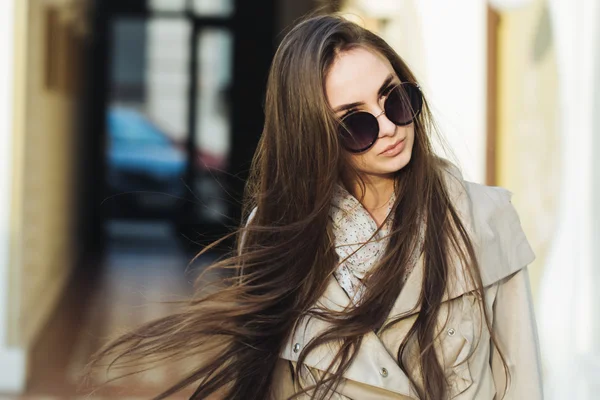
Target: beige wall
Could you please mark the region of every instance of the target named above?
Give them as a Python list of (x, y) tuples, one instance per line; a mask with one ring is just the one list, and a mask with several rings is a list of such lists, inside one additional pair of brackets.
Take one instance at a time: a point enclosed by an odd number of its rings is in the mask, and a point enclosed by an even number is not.
[(389, 6), (384, 15), (371, 15), (365, 6), (366, 0), (345, 0), (340, 10), (346, 18), (378, 34), (397, 52), (408, 65), (419, 81), (426, 76), (426, 59), (424, 47), (424, 29), (417, 5), (414, 0), (406, 1), (399, 1)]
[(16, 117), (14, 140), (15, 167), (12, 229), (14, 236), (12, 256), (17, 285), (11, 294), (19, 298), (13, 318), (16, 322), (10, 339), (13, 344), (28, 350), (54, 310), (73, 268), (72, 249), (73, 187), (73, 149), (76, 90), (75, 82), (79, 72), (78, 55), (84, 32), (83, 1), (22, 0), (18, 2), (17, 43), (17, 78), (15, 83)]
[(514, 192), (513, 203), (519, 212), (523, 227), (537, 257), (530, 267), (530, 274), (535, 299), (537, 297), (540, 279), (552, 236), (555, 230), (559, 184), (559, 167), (561, 163), (559, 154), (558, 109), (557, 103), (558, 79), (556, 57), (549, 14), (545, 0), (536, 0), (527, 6), (500, 14), (498, 82), (498, 128), (497, 159), (498, 184)]

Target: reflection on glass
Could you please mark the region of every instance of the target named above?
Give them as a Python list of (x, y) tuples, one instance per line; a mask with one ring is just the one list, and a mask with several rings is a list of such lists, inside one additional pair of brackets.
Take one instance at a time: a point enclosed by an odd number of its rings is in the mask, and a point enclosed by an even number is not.
[(230, 16), (233, 12), (234, 7), (233, 0), (193, 0), (193, 10), (198, 14), (202, 16), (212, 16), (225, 17)]
[(154, 11), (184, 11), (187, 1), (188, 0), (147, 0), (148, 9)]
[(133, 18), (118, 18), (113, 21), (111, 33), (112, 49), (113, 53), (111, 59), (111, 73), (110, 94), (112, 102), (127, 103), (133, 107), (140, 107), (144, 103), (145, 97), (145, 88), (143, 76), (143, 72), (146, 66), (146, 23), (143, 19)]
[(186, 20), (147, 20), (132, 18), (117, 18), (113, 24), (111, 34), (112, 46), (109, 103), (106, 116), (107, 128), (106, 156), (110, 214), (114, 218), (139, 218), (174, 217), (180, 196), (184, 195), (183, 179), (188, 158), (181, 144), (185, 139), (187, 108), (186, 88), (189, 83), (186, 67), (189, 59), (189, 24)]
[(205, 217), (219, 222), (227, 213), (226, 194), (222, 187), (225, 177), (218, 172), (226, 170), (231, 144), (230, 108), (228, 93), (232, 79), (232, 36), (229, 31), (221, 29), (205, 29), (198, 37), (198, 56), (199, 80), (197, 112), (197, 126), (195, 134), (197, 179), (196, 190), (203, 203), (198, 211)]
[(208, 29), (200, 34), (198, 43), (199, 49), (199, 95), (197, 121), (197, 132), (196, 137), (198, 149), (210, 155), (213, 160), (212, 164), (218, 168), (224, 167), (230, 147), (229, 107), (227, 96), (231, 81), (231, 54), (232, 38), (230, 33), (224, 30)]
[(182, 143), (186, 141), (188, 108), (187, 97), (189, 82), (188, 70), (189, 58), (189, 45), (191, 30), (191, 26), (189, 22), (183, 19), (152, 19), (148, 24), (147, 33), (148, 37), (147, 46), (147, 68), (145, 72), (148, 96), (147, 103), (147, 112), (152, 119), (169, 131), (173, 140)]

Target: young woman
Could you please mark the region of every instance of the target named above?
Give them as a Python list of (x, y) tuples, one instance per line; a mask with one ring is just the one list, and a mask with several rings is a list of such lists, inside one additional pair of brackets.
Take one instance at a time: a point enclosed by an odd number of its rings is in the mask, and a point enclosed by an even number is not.
[(94, 362), (110, 357), (119, 362), (198, 356), (198, 368), (157, 398), (164, 398), (192, 384), (197, 388), (192, 398), (257, 399), (313, 398), (318, 399), (538, 399), (542, 397), (538, 344), (526, 266), (535, 259), (506, 190), (464, 181), (457, 167), (433, 153), (430, 139), (434, 126), (425, 98), (408, 66), (380, 37), (338, 16), (316, 16), (301, 22), (284, 38), (274, 58), (267, 87), (264, 129), (253, 163), (247, 189), (244, 215), (250, 216), (238, 232), (238, 252), (212, 266), (235, 272), (219, 289), (193, 298), (180, 313), (155, 321), (113, 341), (98, 353)]

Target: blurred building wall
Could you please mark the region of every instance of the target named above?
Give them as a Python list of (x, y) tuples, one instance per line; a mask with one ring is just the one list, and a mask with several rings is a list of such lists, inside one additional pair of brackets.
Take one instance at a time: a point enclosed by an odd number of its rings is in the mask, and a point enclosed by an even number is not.
[(12, 220), (13, 166), (13, 128), (18, 125), (15, 116), (18, 112), (18, 108), (14, 104), (14, 100), (21, 98), (15, 95), (13, 88), (20, 83), (16, 78), (23, 79), (17, 74), (19, 65), (15, 62), (15, 58), (20, 58), (19, 43), (19, 35), (20, 31), (15, 28), (23, 14), (16, 0), (7, 0), (0, 3), (0, 372), (0, 391), (18, 391), (23, 387), (25, 379), (25, 352), (21, 347), (12, 345), (9, 339), (17, 322), (15, 310), (18, 306), (18, 300), (15, 295), (19, 293), (13, 289), (18, 282), (11, 251), (11, 247), (15, 233), (12, 228)]
[[(541, 280), (558, 227), (559, 199), (557, 195), (563, 186), (560, 177), (564, 161), (561, 150), (558, 65), (555, 44), (555, 31), (551, 19), (549, 5), (546, 0), (533, 0), (521, 7), (501, 11), (498, 33), (498, 116), (496, 152), (496, 167), (498, 184), (514, 192), (513, 203), (518, 210), (522, 225), (536, 255), (536, 259), (529, 267), (534, 303), (539, 311), (539, 292)], [(542, 348), (543, 355), (550, 350)]]
[(13, 156), (10, 263), (14, 273), (9, 312), (10, 327), (9, 344), (27, 352), (53, 311), (73, 268), (73, 213), (75, 119), (81, 45), (86, 29), (85, 1), (80, 0), (20, 0), (15, 3), (17, 14), (15, 25), (16, 51), (14, 89), (16, 99), (12, 149)]
[(501, 12), (498, 36), (499, 44), (498, 87), (498, 139), (496, 144), (498, 184), (514, 192), (513, 203), (519, 211), (522, 225), (536, 254), (536, 259), (529, 268), (534, 297), (537, 302), (538, 286), (556, 225), (558, 208), (559, 176), (562, 163), (558, 125), (558, 76), (556, 54), (549, 9), (546, 0), (536, 0), (524, 7)]
[(538, 321), (545, 367), (546, 398), (550, 400), (566, 398), (584, 400), (597, 398), (600, 390), (600, 297), (598, 287), (600, 283), (600, 254), (598, 250), (600, 241), (600, 180), (599, 137), (600, 125), (598, 117), (600, 82), (600, 23), (600, 3), (595, 0), (575, 0), (571, 1), (547, 0), (555, 46), (558, 76), (557, 116), (560, 141), (558, 147), (560, 165), (557, 174), (551, 177), (559, 182), (560, 188), (555, 194), (557, 205), (556, 222), (539, 286)]
[[(596, 288), (600, 281), (600, 254), (598, 250), (600, 241), (600, 179), (600, 165), (597, 155), (600, 148), (598, 111), (600, 79), (599, 67), (600, 53), (600, 4), (594, 0), (576, 0), (568, 2), (557, 0), (529, 0), (516, 2), (519, 7), (507, 7), (501, 11), (499, 75), (498, 175), (500, 184), (515, 192), (513, 200), (520, 212), (521, 221), (537, 257), (530, 270), (536, 308), (544, 371), (545, 399), (595, 399), (600, 388), (600, 298)], [(497, 0), (493, 3), (512, 3)]]

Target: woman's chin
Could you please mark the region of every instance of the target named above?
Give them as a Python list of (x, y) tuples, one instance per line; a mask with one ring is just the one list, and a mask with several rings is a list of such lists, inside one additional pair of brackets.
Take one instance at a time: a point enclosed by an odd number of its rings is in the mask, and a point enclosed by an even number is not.
[(381, 172), (385, 174), (388, 173), (393, 173), (398, 171), (405, 167), (410, 162), (411, 158), (411, 152), (406, 150), (394, 157), (390, 157), (390, 158), (381, 162), (380, 166)]

